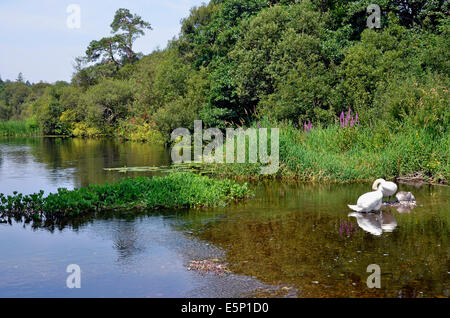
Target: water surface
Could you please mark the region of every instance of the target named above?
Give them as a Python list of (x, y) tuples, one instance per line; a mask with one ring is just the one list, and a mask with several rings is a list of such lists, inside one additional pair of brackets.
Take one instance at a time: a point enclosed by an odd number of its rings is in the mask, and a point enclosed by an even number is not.
[[(350, 214), (347, 204), (356, 202), (359, 195), (370, 190), (370, 184), (320, 185), (267, 181), (252, 185), (256, 195), (253, 199), (224, 208), (198, 210), (150, 212), (144, 215), (126, 214), (80, 219), (50, 228), (41, 228), (22, 223), (0, 224), (0, 297), (237, 297), (242, 296), (353, 297), (448, 297), (449, 281), (449, 257), (448, 240), (450, 207), (448, 202), (450, 191), (449, 187), (399, 185), (400, 190), (412, 191), (420, 205), (411, 211), (388, 208), (377, 214)], [(146, 144), (105, 140), (34, 138), (30, 139), (0, 139), (0, 192), (9, 193), (16, 191), (30, 193), (39, 191), (54, 192), (60, 187), (72, 188), (121, 179), (125, 174), (106, 171), (102, 168), (167, 165), (170, 159), (167, 149)], [(226, 263), (232, 274), (227, 275), (201, 274), (187, 269), (191, 260), (216, 259)], [(82, 269), (82, 289), (66, 288), (66, 266), (77, 263)], [(381, 289), (369, 289), (366, 284), (367, 268), (372, 263), (381, 267)]]

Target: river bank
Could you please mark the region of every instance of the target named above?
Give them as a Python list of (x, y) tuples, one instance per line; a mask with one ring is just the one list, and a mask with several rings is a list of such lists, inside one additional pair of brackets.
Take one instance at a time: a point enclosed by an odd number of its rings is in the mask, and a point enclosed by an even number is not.
[[(265, 123), (264, 127), (280, 127), (279, 168), (274, 175), (260, 175), (261, 164), (204, 164), (204, 169), (213, 176), (239, 179), (244, 180), (256, 180), (268, 178), (276, 178), (284, 180), (297, 180), (311, 182), (366, 182), (381, 177), (392, 180), (403, 180), (436, 184), (448, 184), (450, 177), (450, 165), (448, 149), (450, 148), (450, 132), (437, 135), (430, 134), (427, 130), (408, 126), (392, 128), (381, 125), (370, 127), (355, 127), (343, 129), (338, 126), (325, 128), (317, 127), (307, 131), (303, 131), (294, 127), (290, 124), (271, 124)], [(110, 139), (126, 142), (127, 138), (120, 134)], [(106, 138), (102, 137), (83, 139), (75, 136), (75, 140), (100, 140)], [(152, 144), (164, 147), (162, 142), (157, 142)], [(64, 137), (59, 138), (73, 138), (69, 136)]]
[(260, 164), (209, 164), (205, 166), (217, 176), (235, 178), (243, 180), (257, 180), (267, 178), (278, 178), (284, 180), (292, 180), (333, 183), (346, 182), (359, 182), (372, 181), (381, 177), (392, 180), (396, 179), (438, 184), (447, 184), (450, 177), (449, 149), (450, 133), (434, 135), (425, 130), (406, 125), (393, 128), (383, 125), (364, 127), (357, 126), (344, 129), (338, 126), (324, 128), (317, 127), (305, 132), (288, 124), (282, 124), (270, 126), (267, 124), (262, 127), (280, 127), (279, 148), (279, 169), (275, 174), (267, 176), (260, 174)]

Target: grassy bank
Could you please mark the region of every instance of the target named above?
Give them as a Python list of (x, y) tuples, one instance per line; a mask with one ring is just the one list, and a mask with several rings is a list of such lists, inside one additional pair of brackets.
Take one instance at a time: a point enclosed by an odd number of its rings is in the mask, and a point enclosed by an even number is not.
[(27, 220), (37, 220), (44, 219), (48, 220), (85, 215), (91, 213), (123, 209), (189, 208), (204, 207), (225, 205), (233, 200), (244, 199), (251, 194), (246, 184), (240, 185), (230, 180), (217, 180), (191, 173), (174, 173), (167, 176), (150, 178), (144, 177), (124, 179), (120, 182), (103, 185), (93, 185), (79, 189), (69, 190), (63, 188), (45, 198), (43, 192), (29, 195), (15, 194), (11, 196), (0, 195), (0, 217), (23, 217)]
[[(394, 128), (380, 124), (375, 127), (355, 127), (343, 129), (337, 126), (325, 128), (314, 128), (308, 133), (293, 127), (289, 124), (278, 125), (280, 129), (280, 168), (274, 176), (281, 178), (308, 181), (343, 182), (373, 180), (380, 177), (391, 179), (402, 177), (412, 177), (428, 182), (447, 183), (450, 178), (449, 155), (449, 132), (435, 136), (426, 130), (405, 125)], [(215, 164), (213, 168), (214, 174), (218, 176), (233, 177), (244, 179), (258, 179), (263, 177), (260, 173), (259, 164)]]
[(39, 126), (33, 123), (34, 122), (24, 120), (20, 121), (15, 121), (11, 120), (9, 121), (0, 121), (0, 136), (11, 136), (20, 137), (35, 136), (40, 134)]

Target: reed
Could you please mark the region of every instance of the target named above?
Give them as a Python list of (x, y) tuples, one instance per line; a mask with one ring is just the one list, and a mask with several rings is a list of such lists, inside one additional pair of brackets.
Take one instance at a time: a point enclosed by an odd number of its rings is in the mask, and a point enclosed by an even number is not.
[(26, 120), (18, 121), (11, 120), (9, 121), (0, 121), (0, 136), (13, 136), (18, 137), (35, 136), (40, 133), (38, 125), (30, 121), (24, 121)]

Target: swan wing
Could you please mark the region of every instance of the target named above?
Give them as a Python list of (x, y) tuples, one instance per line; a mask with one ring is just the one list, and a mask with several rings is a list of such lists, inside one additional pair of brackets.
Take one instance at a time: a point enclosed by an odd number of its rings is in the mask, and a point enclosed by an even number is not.
[(359, 197), (357, 202), (357, 206), (363, 209), (362, 210), (362, 211), (369, 212), (374, 210), (378, 210), (381, 206), (382, 199), (383, 195), (381, 191), (374, 191), (372, 192), (366, 193)]

